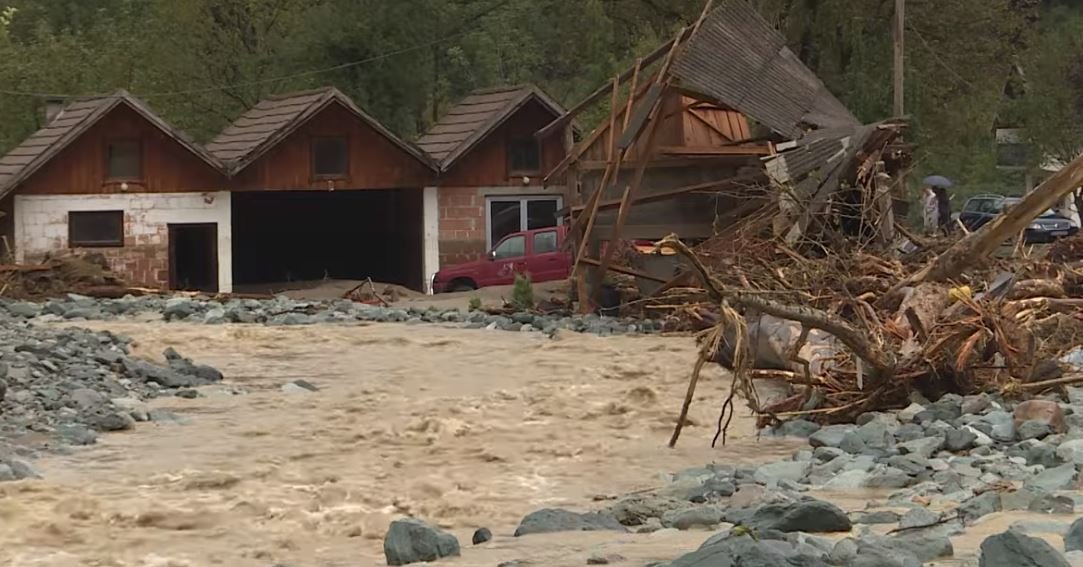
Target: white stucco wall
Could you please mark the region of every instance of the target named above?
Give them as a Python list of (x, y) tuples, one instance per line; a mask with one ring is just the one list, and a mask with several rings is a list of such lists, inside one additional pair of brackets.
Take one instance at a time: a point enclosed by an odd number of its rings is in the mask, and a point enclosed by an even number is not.
[(219, 291), (225, 293), (232, 292), (232, 249), (230, 192), (223, 191), (203, 193), (134, 193), (99, 195), (16, 195), (14, 203), (14, 242), (17, 262), (26, 262), (50, 252), (68, 249), (68, 211), (83, 211), (123, 210), (125, 214), (125, 247), (85, 249), (100, 252), (112, 263), (115, 271), (122, 274), (131, 269), (132, 265), (146, 259), (138, 256), (155, 256), (148, 261), (161, 262), (163, 257), (168, 267), (168, 224), (215, 223), (217, 227), (217, 239)]
[(428, 294), (432, 294), (432, 277), (439, 269), (440, 258), (439, 253), (439, 216), (438, 187), (425, 187), (423, 195), (423, 272), (424, 278), (423, 291)]

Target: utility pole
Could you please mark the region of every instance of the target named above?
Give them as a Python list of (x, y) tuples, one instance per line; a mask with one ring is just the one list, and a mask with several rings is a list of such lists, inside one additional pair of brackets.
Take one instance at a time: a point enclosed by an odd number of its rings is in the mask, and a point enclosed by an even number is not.
[(895, 0), (895, 9), (893, 31), (894, 59), (894, 91), (893, 112), (895, 117), (900, 117), (904, 115), (904, 60), (905, 0)]

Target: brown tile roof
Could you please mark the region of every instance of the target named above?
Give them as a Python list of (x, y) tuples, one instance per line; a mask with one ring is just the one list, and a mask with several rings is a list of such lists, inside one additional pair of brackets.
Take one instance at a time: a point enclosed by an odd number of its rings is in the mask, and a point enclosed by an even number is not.
[(328, 105), (335, 102), (341, 104), (392, 142), (433, 170), (437, 168), (428, 156), (415, 146), (404, 141), (362, 110), (348, 97), (336, 88), (325, 87), (319, 89), (274, 96), (259, 102), (225, 129), (206, 146), (210, 153), (226, 164), (230, 174), (239, 172), (292, 133), (309, 119)]
[(530, 85), (520, 85), (478, 90), (473, 92), (454, 106), (424, 135), (418, 140), (417, 145), (440, 163), (441, 169), (445, 171), (456, 161), (499, 126), (516, 111), (531, 100), (537, 100), (557, 116), (564, 114), (565, 110), (539, 89)]
[(167, 123), (143, 102), (124, 90), (119, 90), (111, 95), (79, 100), (64, 107), (58, 115), (44, 127), (30, 136), (18, 146), (0, 158), (0, 196), (6, 195), (113, 109), (122, 104), (127, 105), (190, 151), (216, 169), (221, 170), (221, 164), (184, 134)]
[(679, 79), (679, 86), (683, 89), (704, 95), (736, 110), (789, 138), (800, 138), (807, 128), (857, 127), (859, 123), (846, 107), (830, 93), (820, 79), (786, 46), (785, 40), (746, 0), (728, 0), (711, 12), (674, 61), (670, 72)]

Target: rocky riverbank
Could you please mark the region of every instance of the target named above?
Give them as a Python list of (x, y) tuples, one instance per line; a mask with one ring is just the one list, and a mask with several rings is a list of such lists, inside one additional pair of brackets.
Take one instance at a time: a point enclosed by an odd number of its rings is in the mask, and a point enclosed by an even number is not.
[(223, 375), (213, 368), (196, 364), (171, 349), (164, 352), (166, 365), (131, 357), (128, 339), (106, 332), (37, 326), (9, 316), (0, 315), (0, 481), (39, 476), (28, 460), (41, 450), (65, 451), (67, 447), (94, 444), (99, 433), (130, 429), (136, 421), (173, 421), (177, 417), (167, 412), (147, 411), (144, 400), (162, 396), (195, 394), (192, 388), (220, 381)]
[(37, 321), (80, 320), (110, 320), (134, 316), (159, 315), (167, 321), (179, 321), (210, 324), (240, 323), (279, 326), (367, 322), (396, 322), (408, 324), (441, 324), (467, 328), (554, 334), (560, 329), (603, 336), (661, 332), (662, 324), (658, 321), (562, 313), (546, 314), (523, 312), (503, 314), (419, 306), (400, 307), (371, 305), (347, 300), (317, 301), (295, 300), (280, 296), (270, 300), (238, 299), (219, 301), (198, 298), (149, 296), (114, 299), (99, 299), (70, 294), (63, 298), (50, 300), (43, 303), (23, 302), (0, 302), (0, 310), (13, 317)]
[[(864, 414), (856, 424), (822, 427), (810, 422), (789, 422), (769, 434), (808, 437), (809, 446), (787, 460), (758, 466), (709, 465), (676, 473), (669, 484), (656, 490), (623, 497), (589, 514), (545, 508), (525, 517), (514, 536), (570, 531), (610, 530), (617, 532), (654, 533), (666, 530), (710, 530), (701, 547), (655, 567), (805, 566), (868, 567), (911, 567), (943, 564), (1006, 567), (1083, 565), (1083, 519), (1077, 520), (1076, 510), (1083, 504), (1080, 470), (1083, 465), (1083, 390), (1069, 389), (1069, 400), (1045, 399), (1013, 404), (985, 395), (962, 397), (950, 394), (933, 403), (921, 399), (900, 412)], [(979, 557), (956, 555), (952, 540), (997, 514), (1019, 510), (1047, 520), (1024, 520), (982, 541)], [(387, 546), (395, 551), (395, 559), (444, 556), (432, 545), (420, 544), (410, 556), (411, 534), (426, 533), (420, 541), (445, 541), (440, 549), (458, 551), (436, 527), (411, 524), (411, 531), (391, 530)], [(870, 494), (866, 507), (847, 511), (832, 503), (830, 494)], [(533, 565), (527, 557), (504, 567)], [(597, 564), (609, 563), (613, 558), (599, 557)]]

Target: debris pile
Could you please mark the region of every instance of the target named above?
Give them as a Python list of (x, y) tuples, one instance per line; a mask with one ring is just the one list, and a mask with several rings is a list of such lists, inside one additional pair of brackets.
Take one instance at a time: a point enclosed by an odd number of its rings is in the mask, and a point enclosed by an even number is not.
[[(1030, 221), (1078, 184), (1083, 161), (1078, 159), (991, 223), (956, 240), (933, 240), (913, 235), (872, 206), (880, 192), (878, 153), (860, 151), (821, 205), (816, 199), (794, 199), (790, 208), (778, 207), (741, 221), (693, 250), (673, 235), (658, 243), (686, 257), (701, 283), (698, 290), (672, 290), (658, 299), (698, 323), (702, 347), (672, 442), (676, 441), (702, 365), (714, 361), (734, 370), (734, 393), (746, 397), (764, 426), (799, 417), (822, 422), (851, 422), (861, 413), (904, 407), (914, 390), (934, 400), (945, 394), (999, 393), (1009, 397), (1029, 397), (1083, 381), (1083, 373), (1055, 362), (1083, 341), (1083, 271), (1075, 264), (1044, 259), (1022, 246), (1020, 236)], [(776, 186), (781, 195), (794, 195), (802, 180), (790, 178)], [(758, 396), (766, 382), (782, 383), (784, 395)], [(722, 437), (734, 404), (731, 397), (723, 409), (718, 431)], [(1076, 245), (1064, 242), (1054, 249), (1059, 259)], [(805, 229), (778, 231), (779, 226)], [(857, 200), (846, 194), (857, 190)]]
[(98, 296), (119, 297), (136, 291), (111, 272), (105, 258), (96, 254), (78, 255), (70, 254), (47, 257), (41, 264), (25, 265), (0, 265), (0, 297), (18, 299), (40, 299), (54, 297), (67, 293), (78, 293)]

